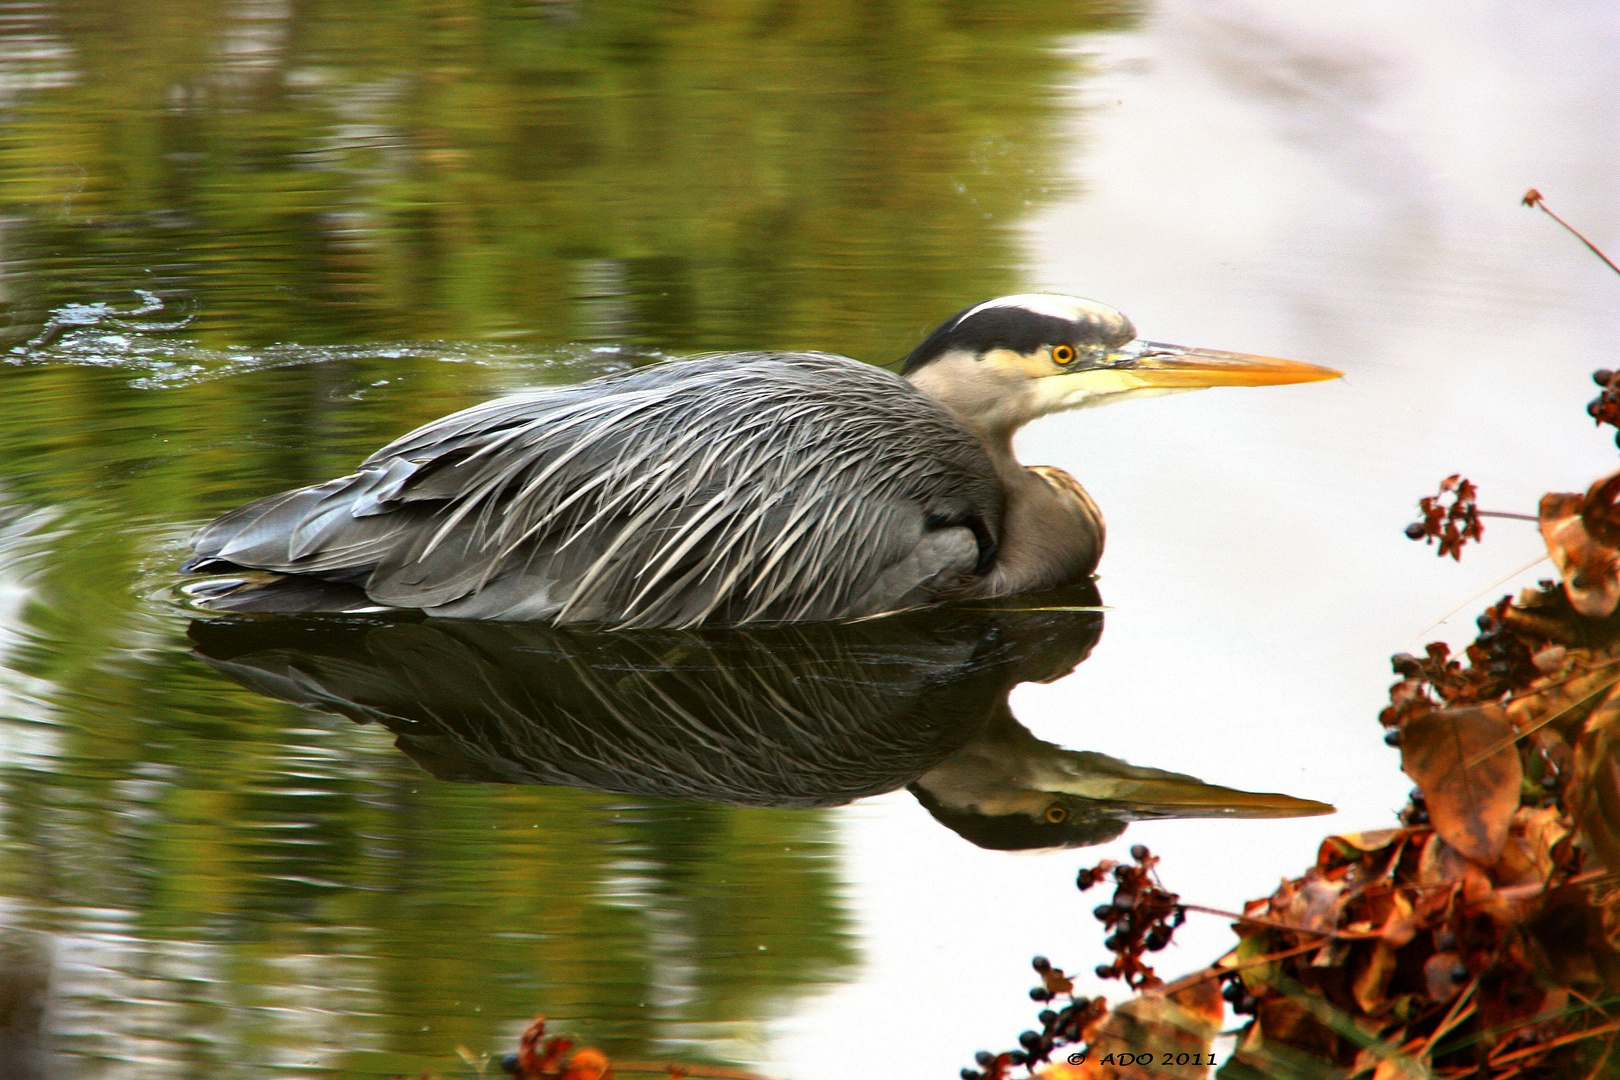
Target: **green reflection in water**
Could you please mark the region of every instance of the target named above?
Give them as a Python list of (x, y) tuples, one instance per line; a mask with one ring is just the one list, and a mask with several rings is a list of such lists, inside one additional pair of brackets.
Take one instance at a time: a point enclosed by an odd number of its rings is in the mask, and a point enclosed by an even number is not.
[[(160, 599), (188, 526), (262, 493), (335, 475), (405, 428), (524, 382), (571, 380), (639, 361), (632, 354), (540, 347), (579, 340), (667, 349), (812, 346), (887, 360), (955, 307), (1019, 287), (1015, 225), (1054, 191), (1062, 36), (1122, 23), (1120, 9), (1052, 0), (855, 3), (573, 3), (568, 0), (317, 0), (49, 0), (0, 12), (0, 305), (12, 320), (6, 348), (30, 340), (65, 304), (131, 306), (138, 288), (161, 295), (165, 312), (119, 324), (93, 315), (0, 371), (0, 953), (16, 976), (0, 980), (0, 1005), (25, 1003), (48, 973), (63, 1075), (140, 1076), (411, 1073), (453, 1065), (453, 1047), (501, 1048), (537, 1008), (619, 1055), (756, 1061), (759, 1024), (854, 965), (825, 812), (683, 805), (589, 792), (440, 784), (414, 768), (374, 730), (296, 710), (228, 685), (188, 655), (181, 618)], [(0, 1073), (29, 1050), (21, 1038), (0, 1039)], [(421, 348), (305, 346), (439, 340)], [(184, 329), (159, 330), (175, 311), (196, 313)]]
[(1056, 90), (1067, 63), (1051, 50), (1059, 35), (1120, 24), (1117, 6), (1056, 0), (812, 4), (785, 0), (669, 4), (452, 0), (430, 5), (353, 0), (307, 4), (129, 1), (65, 3), (37, 22), (33, 79), (48, 86), (12, 110), (0, 148), (0, 203), (19, 217), (13, 249), (48, 255), (16, 302), (38, 313), (67, 300), (125, 299), (133, 287), (201, 297), (200, 331), (208, 342), (522, 336), (544, 340), (629, 339), (682, 348), (817, 347), (888, 359), (949, 310), (1012, 287), (1019, 255), (1009, 227), (1054, 192)]
[[(193, 516), (192, 467), (207, 459), (216, 424), (197, 422), (221, 387), (272, 398), (299, 372), (269, 371), (172, 391), (133, 390), (124, 371), (39, 367), (9, 371), (4, 410), (40, 420), (0, 428), (8, 529), (0, 576), (8, 606), (0, 647), (3, 837), (0, 853), (0, 939), (24, 930), (55, 933), (58, 1045), (82, 1055), (82, 1075), (97, 1075), (96, 1058), (142, 1055), (177, 1063), (152, 1075), (183, 1075), (189, 1066), (257, 1068), (272, 1060), (366, 1074), (444, 1067), (456, 1046), (509, 1047), (519, 1019), (541, 1010), (620, 1055), (747, 1061), (761, 1050), (744, 1040), (795, 996), (847, 973), (853, 960), (824, 813), (694, 806), (560, 789), (505, 789), (437, 783), (395, 751), (385, 733), (266, 701), (227, 684), (188, 655), (183, 614), (139, 595), (168, 583), (183, 530), (160, 524)], [(337, 454), (367, 439), (375, 417), (338, 426)], [(353, 405), (358, 414), (388, 410), (370, 401)]]

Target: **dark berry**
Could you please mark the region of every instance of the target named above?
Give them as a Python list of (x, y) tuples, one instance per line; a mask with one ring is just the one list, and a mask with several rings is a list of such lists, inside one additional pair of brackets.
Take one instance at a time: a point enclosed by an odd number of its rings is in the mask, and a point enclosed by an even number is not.
[(1459, 963), (1453, 966), (1450, 972), (1450, 977), (1453, 982), (1463, 982), (1467, 980), (1469, 976), (1468, 970), (1463, 964)]
[(1144, 844), (1136, 844), (1131, 847), (1130, 852), (1133, 859), (1139, 862), (1145, 861), (1151, 855), (1149, 850)]
[(1025, 1053), (1018, 1051), (1013, 1051), (1008, 1053), (1007, 1060), (1010, 1065), (1017, 1066), (1026, 1064), (1029, 1059)]
[(1044, 956), (1038, 955), (1033, 957), (1031, 963), (1034, 970), (1043, 974), (1051, 970), (1051, 962)]
[(1614, 376), (1614, 372), (1607, 369), (1598, 369), (1592, 373), (1593, 381), (1598, 385), (1606, 388)]
[(1422, 667), (1421, 662), (1414, 655), (1403, 653), (1391, 657), (1392, 666), (1396, 674), (1409, 678), (1415, 677), (1421, 674)]
[(1222, 991), (1222, 998), (1230, 1003), (1236, 1003), (1242, 999), (1246, 992), (1244, 985), (1240, 979), (1235, 979), (1226, 984)]
[(508, 1053), (501, 1056), (499, 1061), (499, 1065), (502, 1071), (514, 1076), (518, 1075), (520, 1062), (518, 1054), (514, 1053)]
[(1383, 741), (1389, 746), (1394, 747), (1400, 746), (1402, 738), (1401, 730), (1397, 728), (1393, 728), (1386, 731), (1383, 737)]
[(1049, 1009), (1040, 1011), (1037, 1018), (1045, 1027), (1050, 1027), (1053, 1022), (1057, 1020), (1059, 1014), (1052, 1010)]
[(1089, 868), (1083, 868), (1078, 873), (1076, 883), (1078, 889), (1082, 891), (1087, 890), (1096, 883), (1096, 876), (1094, 871)]
[(1042, 1038), (1041, 1034), (1031, 1030), (1026, 1030), (1019, 1035), (1018, 1040), (1020, 1044), (1027, 1050), (1034, 1052), (1038, 1052), (1042, 1044)]
[(983, 1080), (983, 1074), (973, 1069), (963, 1068), (960, 1072), (961, 1080)]
[(1036, 1002), (1043, 1002), (1050, 1001), (1054, 995), (1051, 991), (1043, 987), (1034, 987), (1029, 992), (1029, 997)]
[(1424, 524), (1415, 522), (1407, 525), (1404, 531), (1406, 536), (1410, 539), (1415, 541), (1423, 539), (1426, 534)]
[(1559, 778), (1554, 774), (1550, 773), (1542, 777), (1540, 784), (1542, 788), (1549, 791), (1557, 788), (1559, 784)]
[(1106, 921), (1114, 915), (1114, 907), (1110, 904), (1100, 905), (1094, 909), (1093, 914), (1096, 919), (1100, 921)]
[(994, 1064), (995, 1059), (995, 1055), (987, 1051), (982, 1050), (976, 1053), (975, 1058), (976, 1063), (982, 1067), (987, 1068)]
[(1103, 943), (1106, 949), (1116, 952), (1121, 950), (1127, 942), (1122, 935), (1116, 933), (1105, 939)]
[(1131, 868), (1124, 866), (1117, 866), (1114, 871), (1114, 879), (1121, 882), (1126, 881), (1129, 877), (1131, 872)]
[(1425, 796), (1420, 788), (1414, 787), (1411, 791), (1409, 797), (1412, 803), (1417, 806), (1423, 806), (1426, 802)]
[(1151, 930), (1146, 939), (1145, 945), (1148, 951), (1158, 951), (1164, 949), (1171, 939), (1171, 934), (1168, 927), (1160, 925)]
[(1095, 969), (1096, 976), (1101, 979), (1108, 979), (1114, 977), (1116, 970), (1112, 965), (1098, 965)]

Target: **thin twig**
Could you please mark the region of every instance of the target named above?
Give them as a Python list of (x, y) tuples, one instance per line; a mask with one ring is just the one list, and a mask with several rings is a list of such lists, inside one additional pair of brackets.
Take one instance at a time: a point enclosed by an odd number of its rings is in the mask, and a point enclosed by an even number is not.
[(1380, 937), (1377, 932), (1360, 932), (1314, 929), (1264, 918), (1244, 915), (1224, 910), (1193, 904), (1178, 904), (1185, 910), (1209, 914), (1295, 933), (1312, 934), (1333, 938), (1349, 940), (1364, 940)]
[(1510, 512), (1500, 512), (1480, 510), (1476, 510), (1475, 515), (1479, 517), (1487, 517), (1535, 522), (1540, 522), (1539, 516)]
[(1480, 982), (1483, 972), (1474, 976), (1467, 987), (1458, 997), (1440, 1024), (1427, 1038), (1420, 1052), (1420, 1058), (1426, 1061), (1430, 1056), (1437, 1041), (1475, 1011), (1476, 1007), (1470, 1003), (1465, 1011), (1462, 1007), (1471, 999)]
[(1620, 275), (1620, 268), (1603, 253), (1600, 249), (1581, 233), (1555, 213), (1546, 205), (1542, 195), (1532, 187), (1521, 200), (1523, 205), (1538, 208), (1562, 226), (1579, 240), (1612, 270)]
[(1521, 1050), (1496, 1058), (1488, 1059), (1490, 1065), (1494, 1067), (1524, 1058), (1547, 1052), (1560, 1046), (1565, 1045), (1612, 1032), (1620, 1032), (1620, 1021), (1615, 1021), (1608, 1024), (1563, 1036), (1546, 1042), (1536, 1044)]
[(1506, 574), (1471, 595), (1438, 619), (1431, 622), (1423, 629), (1408, 639), (1408, 648), (1414, 647), (1425, 637), (1437, 627), (1446, 622), (1479, 599), (1483, 595), (1493, 591), (1506, 582), (1532, 569), (1540, 563), (1550, 559), (1549, 555), (1541, 554), (1529, 562)]
[(1505, 705), (1526, 698), (1538, 695), (1547, 691), (1575, 682), (1597, 670), (1614, 665), (1620, 664), (1620, 657), (1598, 664), (1592, 665), (1576, 675), (1502, 699), (1500, 704)]
[(1605, 1065), (1614, 1046), (1615, 1036), (1611, 1035), (1607, 1041), (1603, 1052), (1595, 1066), (1583, 1080), (1595, 1080)]
[[(1587, 1011), (1595, 1011), (1605, 1020), (1610, 1018), (1600, 1002), (1595, 1002), (1571, 988), (1565, 988), (1583, 1003), (1574, 1008), (1568, 1006), (1549, 1012), (1538, 1013), (1528, 1019), (1521, 1017), (1488, 1027), (1477, 1029), (1465, 1038), (1436, 1048), (1441, 1057), (1467, 1048), (1495, 1040), (1504, 1033), (1521, 1031), (1533, 1025), (1552, 1022), (1556, 1020), (1569, 1021)], [(1502, 1076), (1491, 1080), (1506, 1080)]]

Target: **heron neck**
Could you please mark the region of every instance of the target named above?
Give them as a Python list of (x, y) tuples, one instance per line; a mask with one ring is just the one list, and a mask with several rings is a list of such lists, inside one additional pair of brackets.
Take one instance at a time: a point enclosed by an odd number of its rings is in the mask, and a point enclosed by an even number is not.
[(1054, 468), (1031, 469), (1020, 464), (1013, 453), (1011, 434), (999, 437), (980, 437), (1003, 485), (1006, 501), (995, 566), (983, 580), (984, 595), (1001, 596), (1056, 588), (1084, 581), (1094, 570), (1102, 551), (1105, 531), (1102, 516), (1082, 487), (1070, 475)]
[(968, 743), (913, 782), (948, 809), (996, 816), (1019, 812), (1039, 816), (1051, 799), (1031, 781), (1032, 762), (1059, 747), (1040, 741), (1017, 721), (1004, 699), (992, 708), (990, 720)]

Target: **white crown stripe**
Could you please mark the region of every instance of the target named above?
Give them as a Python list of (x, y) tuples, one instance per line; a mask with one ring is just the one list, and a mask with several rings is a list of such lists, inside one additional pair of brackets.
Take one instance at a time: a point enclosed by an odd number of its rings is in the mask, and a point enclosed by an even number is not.
[(1098, 302), (1066, 295), (1037, 293), (1006, 296), (987, 301), (970, 309), (957, 319), (953, 326), (959, 326), (973, 316), (987, 309), (1006, 307), (1019, 307), (1036, 314), (1073, 321), (1081, 320), (1085, 311), (1102, 306)]

